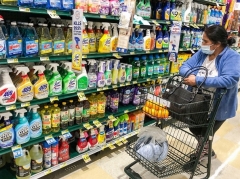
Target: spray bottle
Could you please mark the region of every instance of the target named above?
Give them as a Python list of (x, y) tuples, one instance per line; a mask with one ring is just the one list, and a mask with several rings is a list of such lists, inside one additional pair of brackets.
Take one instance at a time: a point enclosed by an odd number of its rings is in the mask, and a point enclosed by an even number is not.
[(0, 113), (0, 118), (2, 118), (3, 116), (4, 122), (4, 126), (8, 128), (2, 129), (1, 128), (0, 137), (0, 148), (8, 148), (13, 146), (15, 138), (15, 135), (14, 130), (11, 123), (9, 119), (12, 115), (12, 113), (8, 112), (4, 112), (6, 113)]
[(120, 61), (118, 60), (114, 60), (113, 64), (112, 73), (112, 84), (117, 84), (118, 82), (118, 70)]
[(33, 86), (27, 74), (29, 72), (29, 68), (27, 67), (17, 67), (16, 70), (17, 70), (17, 74), (16, 75), (20, 74), (21, 72), (21, 82), (20, 80), (16, 86), (17, 92), (17, 94), (18, 100), (22, 102), (31, 101), (33, 98), (34, 94), (33, 90)]
[(75, 93), (77, 91), (77, 87), (76, 76), (74, 72), (72, 70), (72, 62), (66, 62), (64, 63), (66, 70), (67, 68), (67, 74), (63, 79), (63, 94)]
[(72, 55), (72, 59), (74, 59), (72, 62), (73, 69), (81, 71), (79, 70), (81, 70), (81, 66), (80, 68), (79, 66), (81, 62), (81, 59), (80, 58), (82, 54), (81, 55), (80, 47), (80, 43), (79, 45), (80, 39), (77, 37), (74, 38), (76, 44), (75, 47), (75, 51)]
[(94, 149), (98, 146), (98, 142), (97, 137), (95, 131), (95, 129), (91, 129), (91, 131), (88, 141), (88, 146), (90, 150)]
[(89, 84), (89, 88), (96, 88), (97, 86), (97, 78), (96, 71), (96, 67), (95, 63), (96, 65), (96, 60), (90, 59), (89, 61), (88, 59), (89, 65), (89, 70), (88, 74)]
[(110, 25), (109, 23), (101, 23), (103, 24), (102, 28), (104, 28), (104, 33), (99, 42), (99, 47), (98, 52), (101, 53), (107, 53), (111, 52), (111, 37), (110, 37), (108, 29)]
[(30, 129), (30, 137), (32, 138), (36, 138), (42, 135), (42, 121), (40, 116), (38, 112), (37, 113), (38, 108), (41, 108), (37, 105), (32, 105), (34, 106), (29, 106), (29, 111), (33, 110), (32, 111), (29, 121)]
[(123, 63), (122, 62), (119, 66), (118, 75), (118, 82), (121, 83), (125, 83), (126, 79), (126, 65)]
[(82, 40), (82, 53), (84, 54), (88, 54), (89, 52), (89, 37), (85, 28), (85, 25), (83, 25), (83, 29)]
[(118, 37), (118, 32), (117, 28), (118, 24), (116, 23), (111, 23), (111, 27), (113, 28), (113, 36), (111, 38), (111, 52), (116, 52), (117, 51)]
[(148, 28), (146, 31), (146, 35), (143, 39), (143, 50), (146, 51), (150, 50), (151, 46), (151, 40), (150, 31)]
[(108, 60), (104, 62), (106, 63), (106, 69), (104, 73), (105, 79), (105, 85), (107, 86), (111, 85), (112, 81), (111, 65), (111, 61), (109, 60)]
[(57, 70), (57, 67), (60, 65), (56, 63), (50, 63), (49, 65), (50, 67), (50, 71), (52, 68), (53, 73), (51, 77), (48, 82), (49, 82), (49, 96), (54, 96), (62, 94), (62, 78)]
[(144, 48), (144, 42), (142, 29), (139, 29), (138, 36), (136, 39), (135, 48), (137, 51), (142, 51)]
[(98, 69), (97, 82), (97, 86), (101, 88), (105, 86), (105, 78), (104, 74), (105, 70), (105, 62), (104, 61), (100, 61), (99, 64)]
[(93, 30), (93, 22), (89, 21), (88, 22), (88, 30), (89, 44), (89, 52), (96, 52), (96, 37)]
[(96, 28), (95, 34), (96, 32), (95, 36), (96, 34), (96, 48), (98, 51), (99, 47), (99, 42), (101, 38), (103, 35), (102, 31), (101, 30), (101, 23), (100, 22), (96, 22), (95, 24)]
[(89, 83), (89, 81), (85, 66), (86, 65), (86, 61), (82, 61), (82, 72), (78, 75), (76, 79), (77, 81), (77, 89), (78, 91), (87, 90)]

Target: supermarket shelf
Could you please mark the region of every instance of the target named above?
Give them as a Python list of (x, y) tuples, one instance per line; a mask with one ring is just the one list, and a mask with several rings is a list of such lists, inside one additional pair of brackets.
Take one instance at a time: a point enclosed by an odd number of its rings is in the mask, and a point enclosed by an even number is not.
[[(80, 160), (82, 160), (83, 156), (86, 154), (88, 154), (90, 156), (98, 152), (102, 151), (102, 147), (98, 147), (94, 150), (90, 150), (82, 154), (79, 154), (79, 153), (75, 151), (75, 152), (70, 153), (70, 159), (67, 161), (59, 164), (48, 169), (44, 170), (43, 171), (38, 173), (31, 176), (31, 179), (37, 179), (44, 176), (49, 174), (60, 169), (64, 167)], [(139, 130), (132, 132), (126, 135), (120, 137), (114, 140), (109, 142), (105, 147), (108, 147), (108, 144), (114, 144), (116, 143), (123, 138), (127, 139), (137, 134), (138, 134)], [(155, 125), (155, 121), (154, 120), (145, 124), (145, 126), (151, 126)]]
[[(192, 1), (196, 2), (200, 4), (209, 5), (216, 6), (217, 5), (216, 1), (217, 3), (217, 0), (194, 0)], [(222, 3), (218, 3), (219, 6), (224, 6), (227, 4)]]
[[(21, 145), (22, 147), (23, 148), (45, 141), (45, 137), (51, 135), (54, 137), (57, 137), (61, 135), (61, 130), (58, 132), (57, 132), (45, 135), (41, 135), (40, 137), (32, 139), (30, 139), (30, 141), (26, 143)], [(135, 111), (141, 108), (141, 106), (138, 106), (129, 105), (125, 106), (120, 106), (118, 112), (114, 113), (114, 114), (113, 116), (118, 117), (116, 116), (124, 115), (123, 114)], [(97, 119), (92, 120), (88, 122), (91, 126), (94, 126), (93, 122), (94, 120), (98, 120), (101, 124), (102, 123), (108, 120), (108, 116), (112, 115), (113, 113), (109, 112), (106, 112), (105, 117)], [(83, 124), (70, 126), (68, 128), (69, 133), (70, 132), (80, 129), (85, 129), (83, 125), (85, 123), (81, 123)], [(11, 152), (11, 148), (7, 148), (3, 149), (0, 149), (0, 155), (2, 155)]]
[(146, 20), (150, 23), (156, 24), (157, 26), (157, 24), (170, 25), (171, 23), (171, 21), (163, 20), (154, 19), (150, 19), (144, 18), (144, 20)]
[[(77, 97), (78, 95), (78, 93), (73, 93), (71, 94), (63, 94), (58, 96), (50, 97), (43, 99), (34, 99), (28, 102), (16, 102), (15, 104), (6, 106), (0, 105), (0, 112), (3, 112), (20, 108), (25, 107), (32, 105), (37, 105), (49, 103), (49, 102), (54, 101), (62, 100), (70, 98)], [(128, 86), (130, 85), (142, 83), (154, 80), (161, 78), (166, 78), (169, 76), (155, 76), (155, 77), (144, 79), (139, 79), (136, 81), (126, 82), (121, 84), (109, 86), (107, 87), (93, 89), (89, 89), (85, 91), (80, 91), (83, 92), (85, 94), (90, 94), (96, 92), (103, 91), (120, 87)]]

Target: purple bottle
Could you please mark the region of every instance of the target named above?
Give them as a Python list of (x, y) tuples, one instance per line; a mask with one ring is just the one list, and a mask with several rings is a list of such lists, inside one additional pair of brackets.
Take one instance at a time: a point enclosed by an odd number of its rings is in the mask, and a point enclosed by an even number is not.
[(120, 96), (120, 100), (121, 104), (126, 105), (128, 105), (130, 103), (130, 99), (131, 87), (125, 87), (121, 89)]
[(135, 89), (135, 86), (133, 85), (131, 86), (130, 87), (130, 100), (129, 98), (130, 102), (133, 102), (134, 93)]
[(114, 89), (111, 93), (110, 109), (111, 112), (118, 112), (119, 100), (119, 94), (117, 90), (118, 89)]
[(140, 87), (141, 88), (139, 84), (136, 88), (135, 86), (135, 89), (133, 97), (133, 105), (137, 106), (140, 105), (141, 99), (141, 93), (140, 89), (141, 91)]

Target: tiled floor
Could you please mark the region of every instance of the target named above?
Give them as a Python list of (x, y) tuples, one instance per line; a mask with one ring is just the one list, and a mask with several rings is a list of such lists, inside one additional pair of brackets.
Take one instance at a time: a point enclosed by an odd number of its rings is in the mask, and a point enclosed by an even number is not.
[[(236, 117), (227, 120), (215, 135), (215, 138), (213, 144), (213, 148), (217, 155), (217, 159), (212, 160), (212, 170), (210, 179), (240, 179), (240, 119), (240, 110), (238, 110)], [(88, 169), (83, 171), (84, 170), (80, 169), (62, 178), (63, 179), (76, 179), (80, 178), (89, 179), (126, 179), (130, 178), (124, 173), (124, 167), (131, 163), (134, 160), (123, 150), (118, 152), (112, 153), (110, 157), (106, 156), (88, 165), (87, 164)], [(139, 165), (136, 165), (132, 168), (139, 173), (143, 179), (158, 179), (156, 177)], [(186, 179), (190, 177), (186, 174), (181, 174), (173, 176), (167, 178), (169, 179)], [(199, 177), (195, 177), (193, 178), (199, 179)]]

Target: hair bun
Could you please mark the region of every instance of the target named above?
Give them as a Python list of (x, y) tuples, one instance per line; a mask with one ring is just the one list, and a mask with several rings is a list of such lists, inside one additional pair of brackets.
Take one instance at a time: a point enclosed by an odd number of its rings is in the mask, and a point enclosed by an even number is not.
[(227, 40), (227, 44), (230, 46), (232, 46), (235, 42), (236, 44), (236, 41), (233, 37), (229, 37)]

